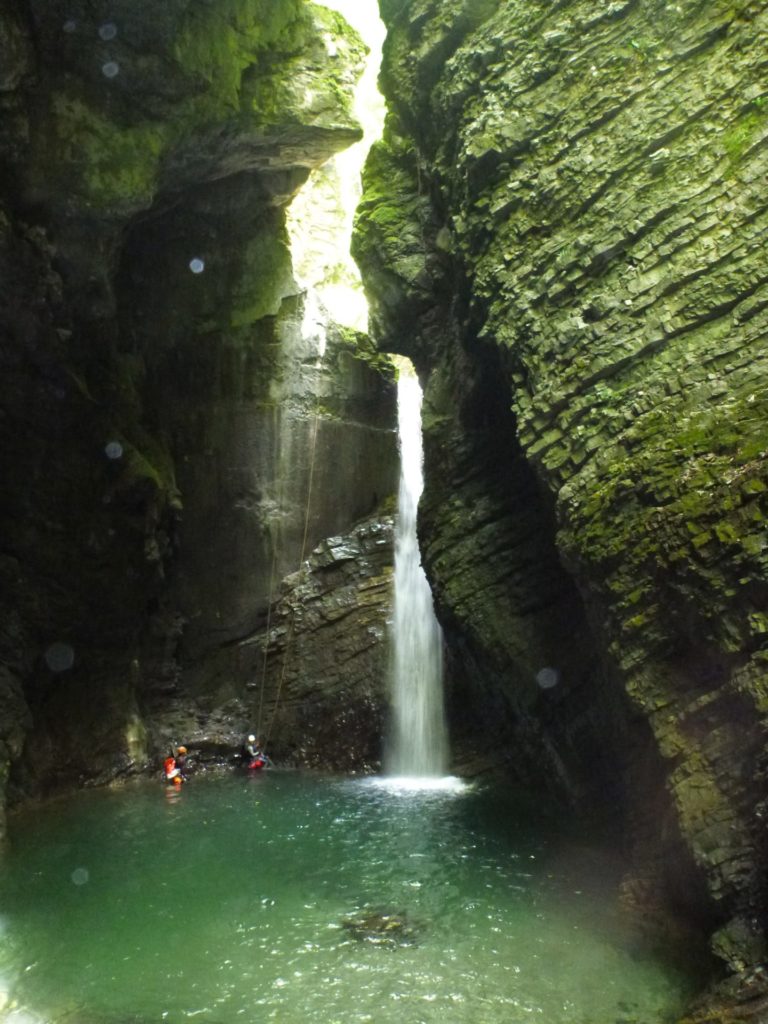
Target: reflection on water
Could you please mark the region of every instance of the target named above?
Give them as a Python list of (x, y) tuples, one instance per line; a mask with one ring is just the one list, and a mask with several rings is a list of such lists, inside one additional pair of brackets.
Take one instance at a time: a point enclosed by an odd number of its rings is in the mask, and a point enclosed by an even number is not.
[[(250, 1018), (320, 1024), (370, 1022), (514, 1024), (535, 1019), (547, 1024), (661, 1024), (684, 996), (684, 980), (654, 960), (632, 957), (613, 903), (617, 869), (607, 860), (554, 834), (505, 792), (457, 785), (410, 792), (387, 781), (324, 780), (274, 771), (258, 778), (196, 778), (170, 799), (157, 783), (137, 783), (117, 792), (89, 792), (16, 820), (13, 847), (0, 873), (0, 1005), (11, 1024), (76, 1017), (77, 1021), (173, 1021), (198, 1016), (215, 1024)], [(375, 929), (402, 928), (383, 943)], [(365, 928), (349, 928), (349, 920), (364, 921)]]

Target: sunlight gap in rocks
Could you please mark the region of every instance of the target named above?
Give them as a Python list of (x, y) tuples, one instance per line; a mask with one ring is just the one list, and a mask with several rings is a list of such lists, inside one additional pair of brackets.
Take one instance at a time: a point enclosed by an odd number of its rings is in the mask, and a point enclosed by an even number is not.
[(288, 211), (287, 221), (296, 280), (301, 287), (315, 293), (332, 318), (340, 324), (365, 331), (368, 323), (368, 310), (358, 269), (349, 251), (355, 210), (360, 200), (362, 168), (370, 146), (381, 135), (385, 111), (383, 98), (378, 90), (377, 80), (385, 29), (379, 17), (377, 0), (326, 0), (325, 6), (340, 13), (361, 36), (369, 49), (365, 69), (356, 89), (354, 111), (364, 133), (362, 140), (334, 157), (315, 171), (293, 201)]

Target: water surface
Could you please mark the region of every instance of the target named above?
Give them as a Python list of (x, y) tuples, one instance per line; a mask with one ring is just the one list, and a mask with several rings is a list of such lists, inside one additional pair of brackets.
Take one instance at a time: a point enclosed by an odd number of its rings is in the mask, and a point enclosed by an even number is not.
[[(0, 1013), (10, 1024), (34, 1024), (38, 1021), (181, 1022), (194, 1018), (217, 1024), (262, 1020), (293, 1024), (427, 1024), (519, 1024), (659, 1024), (672, 1018), (687, 993), (684, 979), (654, 959), (634, 954), (614, 903), (618, 868), (608, 856), (556, 833), (504, 790), (489, 788), (419, 792), (394, 791), (367, 780), (325, 779), (275, 771), (251, 779), (239, 775), (194, 778), (179, 792), (145, 780), (117, 790), (86, 792), (15, 818), (10, 852), (0, 868)], [(403, 913), (409, 923), (408, 946), (357, 939), (342, 922), (373, 910)]]

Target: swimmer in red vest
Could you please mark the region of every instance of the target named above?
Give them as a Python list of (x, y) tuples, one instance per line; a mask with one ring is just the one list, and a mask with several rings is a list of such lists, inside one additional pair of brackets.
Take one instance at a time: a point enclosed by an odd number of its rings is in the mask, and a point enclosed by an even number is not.
[(247, 765), (250, 770), (259, 770), (271, 764), (270, 760), (264, 752), (262, 748), (262, 741), (252, 734), (249, 734), (243, 747)]
[(176, 751), (176, 755), (170, 755), (164, 761), (163, 765), (166, 782), (173, 785), (181, 785), (186, 779), (185, 771), (187, 755), (187, 748), (184, 746), (179, 746)]
[(170, 785), (180, 785), (183, 781), (180, 770), (177, 768), (176, 760), (173, 756), (169, 756), (164, 760), (163, 765), (164, 775), (166, 782)]

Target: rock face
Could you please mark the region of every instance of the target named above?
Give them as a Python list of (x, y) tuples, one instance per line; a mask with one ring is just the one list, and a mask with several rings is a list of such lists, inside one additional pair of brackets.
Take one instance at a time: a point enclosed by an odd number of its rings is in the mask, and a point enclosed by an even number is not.
[(425, 380), (426, 486), (421, 525), (427, 567), (457, 661), (464, 664), (463, 700), (509, 738), (509, 761), (532, 786), (543, 782), (580, 804), (611, 781), (611, 800), (624, 815), (636, 867), (626, 886), (629, 902), (671, 902), (694, 916), (731, 972), (748, 969), (765, 958), (766, 671), (768, 390), (766, 386), (768, 287), (762, 257), (768, 209), (768, 99), (764, 78), (768, 15), (765, 3), (645, 2), (525, 4), (512, 0), (421, 0), (408, 4), (381, 2), (389, 32), (382, 78), (390, 108), (386, 137), (369, 159), (355, 245), (374, 310), (375, 337), (381, 348), (411, 355)]
[[(0, 12), (0, 352), (4, 385), (0, 405), (0, 456), (3, 478), (0, 630), (0, 785), (13, 799), (55, 787), (142, 769), (192, 720), (202, 743), (207, 721), (224, 728), (226, 707), (246, 694), (252, 669), (236, 659), (241, 645), (264, 628), (271, 594), (324, 537), (344, 534), (395, 491), (397, 474), (393, 370), (360, 336), (333, 326), (294, 282), (285, 228), (285, 207), (312, 169), (362, 134), (350, 114), (352, 88), (360, 70), (364, 45), (339, 16), (300, 0), (117, 2), (10, 0)], [(175, 723), (169, 720), (184, 694), (192, 703)], [(318, 721), (324, 712), (316, 696), (311, 707)], [(229, 721), (229, 733), (250, 723)], [(371, 646), (366, 625), (359, 643)]]
[(240, 656), (256, 680), (260, 675), (267, 696), (262, 708), (256, 705), (256, 686), (251, 683), (251, 721), (260, 717), (265, 733), (275, 737), (275, 756), (292, 756), (297, 762), (319, 768), (352, 771), (380, 769), (388, 696), (381, 683), (386, 679), (389, 653), (386, 623), (391, 613), (393, 528), (392, 516), (377, 516), (361, 522), (345, 535), (326, 538), (313, 552), (300, 571), (287, 577), (274, 607), (268, 629), (241, 645)]
[(263, 627), (189, 671), (183, 672), (171, 695), (161, 691), (147, 698), (148, 716), (154, 730), (158, 747), (164, 750), (183, 735), (191, 753), (192, 766), (209, 758), (231, 760), (248, 730), (262, 737), (273, 760), (282, 765), (299, 764), (328, 770), (369, 771), (380, 767), (385, 717), (388, 650), (386, 623), (391, 612), (393, 517), (377, 515), (360, 521), (346, 534), (325, 538), (291, 574), (274, 587)]

